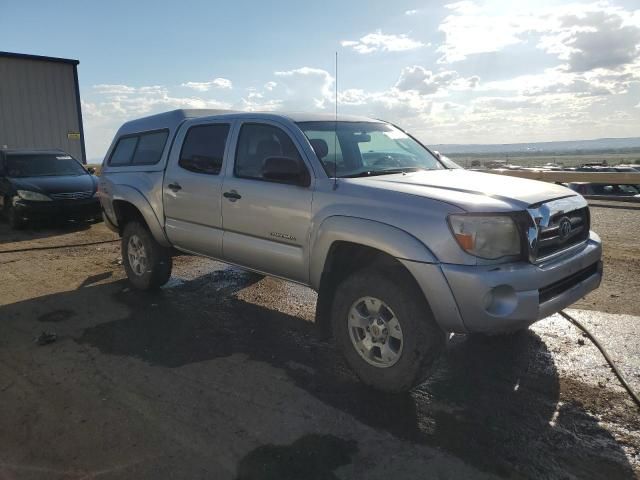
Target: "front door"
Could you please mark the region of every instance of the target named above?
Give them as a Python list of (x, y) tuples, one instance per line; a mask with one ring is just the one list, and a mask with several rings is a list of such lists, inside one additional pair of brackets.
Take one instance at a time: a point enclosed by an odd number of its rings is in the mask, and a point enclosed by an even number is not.
[[(223, 259), (259, 271), (307, 284), (309, 279), (308, 264), (308, 247), (313, 189), (313, 174), (311, 186), (305, 187), (266, 180), (262, 176), (262, 167), (266, 158), (275, 157), (303, 158), (298, 147), (287, 132), (277, 124), (245, 122), (240, 127), (233, 165), (228, 164), (223, 186), (222, 210), (224, 231), (223, 244)], [(311, 172), (307, 163), (306, 168)]]
[(182, 148), (174, 148), (170, 156), (164, 180), (163, 195), (166, 230), (167, 235), (172, 244), (181, 249), (211, 257), (220, 258), (222, 250), (222, 226), (221, 193), (223, 178), (226, 147), (229, 139), (231, 126), (229, 122), (218, 122), (206, 121), (206, 123), (197, 123), (186, 126), (179, 132), (175, 140), (175, 145)]

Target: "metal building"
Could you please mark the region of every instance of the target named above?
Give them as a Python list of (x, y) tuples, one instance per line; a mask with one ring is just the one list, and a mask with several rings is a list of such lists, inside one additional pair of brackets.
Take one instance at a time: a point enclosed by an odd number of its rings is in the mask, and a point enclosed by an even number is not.
[(79, 61), (75, 60), (4, 52), (0, 52), (0, 148), (62, 149), (86, 164), (85, 146), (79, 90), (77, 68)]

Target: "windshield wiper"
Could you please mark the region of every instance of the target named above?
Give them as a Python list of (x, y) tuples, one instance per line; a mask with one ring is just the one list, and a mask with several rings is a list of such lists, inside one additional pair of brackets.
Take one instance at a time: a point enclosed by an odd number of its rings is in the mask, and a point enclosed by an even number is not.
[(425, 168), (419, 167), (403, 167), (405, 168), (400, 168), (377, 170), (367, 170), (351, 174), (341, 176), (340, 178), (354, 178), (361, 177), (378, 176), (383, 175), (405, 173), (426, 170)]

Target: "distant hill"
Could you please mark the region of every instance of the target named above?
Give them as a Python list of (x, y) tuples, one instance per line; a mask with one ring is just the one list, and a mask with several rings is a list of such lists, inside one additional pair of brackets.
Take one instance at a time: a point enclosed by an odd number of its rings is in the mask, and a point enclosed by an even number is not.
[(640, 150), (640, 136), (631, 138), (605, 138), (590, 140), (526, 143), (504, 144), (448, 144), (430, 145), (433, 149), (445, 154), (472, 155), (499, 155), (509, 154), (530, 155), (569, 154), (580, 154), (596, 152), (626, 152)]

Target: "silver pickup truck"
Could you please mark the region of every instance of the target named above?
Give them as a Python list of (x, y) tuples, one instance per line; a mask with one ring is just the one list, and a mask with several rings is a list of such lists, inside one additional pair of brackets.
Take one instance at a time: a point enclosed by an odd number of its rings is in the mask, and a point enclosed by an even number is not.
[(394, 125), (369, 118), (307, 114), (281, 114), (196, 110), (178, 110), (128, 122), (119, 129), (105, 158), (98, 189), (106, 223), (122, 236), (123, 264), (131, 284), (140, 289), (158, 288), (170, 278), (173, 249), (214, 259), (309, 286), (319, 292), (315, 319), (323, 332), (334, 337), (349, 364), (366, 384), (387, 391), (404, 391), (423, 381), (446, 341), (448, 332), (493, 334), (524, 329), (537, 320), (563, 309), (600, 285), (602, 271), (600, 238), (590, 230), (589, 206), (579, 194), (559, 185), (462, 170)]

